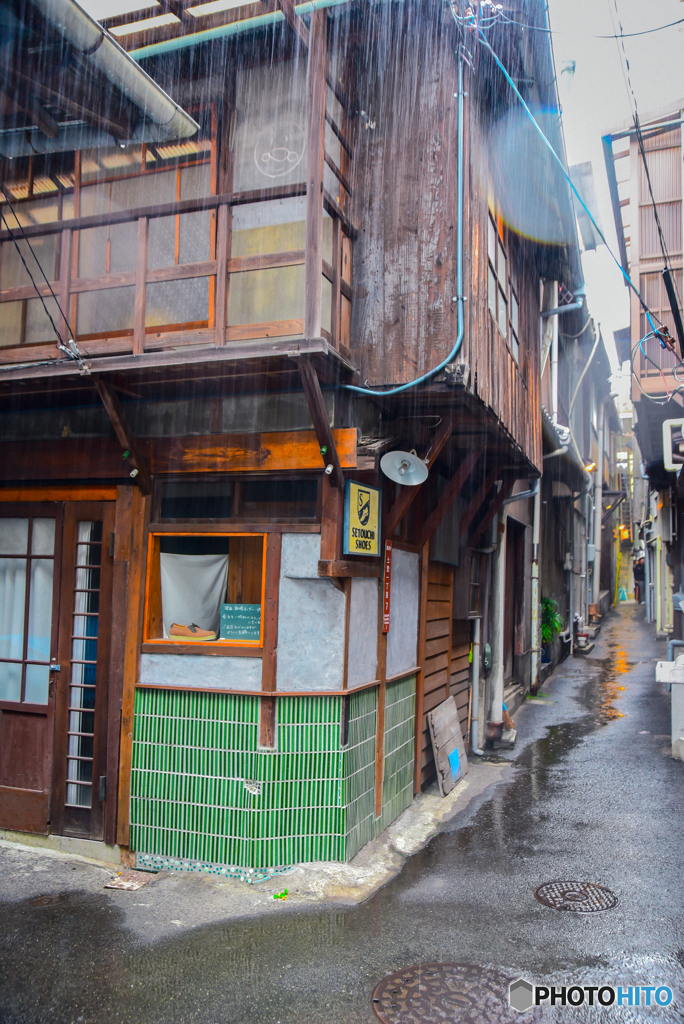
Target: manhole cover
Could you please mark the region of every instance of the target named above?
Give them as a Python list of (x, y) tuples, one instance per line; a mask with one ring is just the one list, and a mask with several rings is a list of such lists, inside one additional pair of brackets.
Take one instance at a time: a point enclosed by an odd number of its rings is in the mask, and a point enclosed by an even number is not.
[(618, 897), (611, 891), (594, 883), (571, 881), (554, 881), (543, 884), (536, 889), (534, 895), (539, 902), (553, 909), (583, 913), (599, 912), (614, 909), (618, 904)]
[[(519, 1021), (519, 1015), (510, 1008), (508, 1001), (509, 985), (513, 977), (500, 971), (462, 963), (439, 962), (417, 965), (397, 971), (383, 979), (373, 991), (372, 1004), (375, 1015), (385, 1024), (495, 1024)], [(525, 1017), (526, 1023), (540, 1019), (538, 1009)]]
[(30, 904), (39, 907), (46, 906), (58, 903), (60, 899), (59, 895), (41, 895), (30, 899)]

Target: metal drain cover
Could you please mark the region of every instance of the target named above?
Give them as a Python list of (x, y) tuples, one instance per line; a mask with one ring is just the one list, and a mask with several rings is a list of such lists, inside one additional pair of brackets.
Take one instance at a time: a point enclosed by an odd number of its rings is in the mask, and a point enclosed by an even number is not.
[(534, 895), (539, 902), (553, 909), (583, 913), (593, 913), (614, 909), (618, 904), (618, 897), (611, 891), (595, 883), (574, 881), (552, 881), (541, 885), (535, 891)]
[[(373, 991), (372, 1006), (375, 1014), (383, 1024), (505, 1024), (521, 1021), (518, 1013), (510, 1008), (508, 1001), (509, 984), (515, 978), (503, 972), (470, 964), (443, 962), (416, 965), (397, 971), (383, 979)], [(538, 1007), (532, 1014), (526, 1015), (526, 1022), (538, 1020), (541, 1012)]]

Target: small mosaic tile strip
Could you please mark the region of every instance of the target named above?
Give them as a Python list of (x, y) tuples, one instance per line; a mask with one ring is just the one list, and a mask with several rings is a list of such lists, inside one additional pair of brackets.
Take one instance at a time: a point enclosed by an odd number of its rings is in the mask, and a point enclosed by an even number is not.
[(415, 703), (416, 677), (412, 676), (389, 685), (386, 691), (385, 714), (382, 812), (379, 832), (383, 830), (413, 801)]
[(273, 877), (284, 874), (293, 869), (286, 867), (276, 867), (265, 870), (261, 869), (244, 868), (206, 862), (178, 859), (141, 853), (135, 853), (135, 866), (137, 870), (155, 872), (165, 870), (183, 873), (193, 873), (212, 874), (222, 877), (230, 878), (253, 884), (266, 881)]

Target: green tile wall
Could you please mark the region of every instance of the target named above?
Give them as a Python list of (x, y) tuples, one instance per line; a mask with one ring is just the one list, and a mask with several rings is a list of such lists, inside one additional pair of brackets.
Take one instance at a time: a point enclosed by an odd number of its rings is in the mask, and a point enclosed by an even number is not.
[(413, 800), (415, 706), (416, 679), (412, 676), (387, 686), (385, 704), (383, 789), (380, 831), (384, 830)]
[(413, 716), (415, 701), (415, 676), (387, 687), (384, 745), (385, 759), (382, 818), (374, 817), (374, 787), (376, 720), (376, 692), (373, 688), (349, 695), (348, 745), (340, 746), (341, 697), (291, 697), (279, 699), (275, 749), (258, 749), (259, 697), (139, 688), (136, 693), (131, 794), (131, 848), (145, 855), (172, 858), (179, 863), (226, 865), (255, 869), (287, 865), (304, 861), (349, 859), (392, 821), (412, 800)]
[(346, 811), (345, 859), (350, 860), (376, 833), (374, 807), (377, 690), (373, 688), (350, 694), (349, 699), (349, 711), (348, 741), (344, 754), (344, 782)]

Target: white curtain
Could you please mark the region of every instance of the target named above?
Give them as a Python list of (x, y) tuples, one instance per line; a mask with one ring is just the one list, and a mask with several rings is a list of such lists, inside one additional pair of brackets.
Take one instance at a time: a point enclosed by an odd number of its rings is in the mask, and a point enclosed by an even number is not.
[[(26, 560), (22, 558), (0, 558), (0, 657), (22, 660), (26, 578)], [(19, 701), (21, 693), (21, 682), (22, 664), (0, 663), (0, 700)]]
[(168, 639), (170, 626), (175, 623), (182, 625), (196, 624), (201, 629), (214, 631), (218, 637), (220, 626), (220, 607), (226, 596), (228, 564), (228, 554), (192, 555), (160, 553), (163, 636)]

